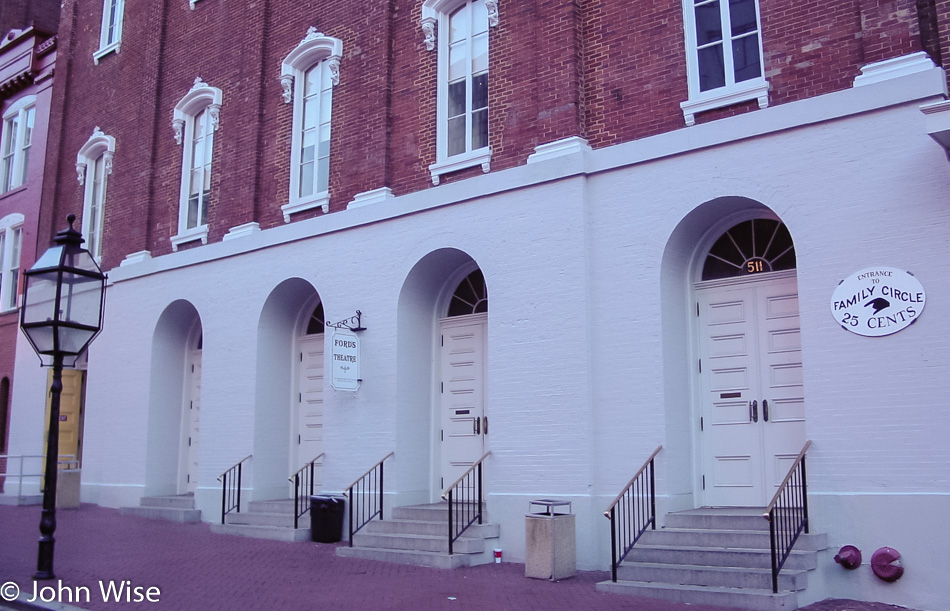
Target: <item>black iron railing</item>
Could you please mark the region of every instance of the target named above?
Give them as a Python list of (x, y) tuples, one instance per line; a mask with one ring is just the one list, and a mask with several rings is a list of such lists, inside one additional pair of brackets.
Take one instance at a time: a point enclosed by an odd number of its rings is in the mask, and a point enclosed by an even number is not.
[(763, 515), (770, 525), (772, 584), (773, 593), (778, 593), (778, 579), (779, 573), (790, 553), (800, 534), (809, 532), (805, 459), (806, 453), (812, 443), (809, 439), (805, 444)]
[(484, 509), (483, 466), (485, 459), (491, 454), (490, 450), (477, 461), (454, 483), (440, 496), (448, 502), (448, 554), (454, 554), (454, 542), (475, 522), (482, 524)]
[(299, 518), (308, 512), (310, 508), (310, 497), (314, 492), (314, 477), (315, 467), (323, 465), (316, 463), (324, 458), (325, 453), (321, 453), (316, 457), (302, 467), (292, 476), (287, 479), (294, 485), (294, 528), (297, 529), (299, 524)]
[(223, 473), (216, 479), (222, 483), (222, 500), (221, 523), (225, 524), (225, 516), (232, 511), (240, 513), (241, 488), (243, 463), (251, 458), (253, 455), (248, 455)]
[(611, 523), (611, 580), (617, 582), (617, 568), (642, 535), (649, 528), (656, 529), (655, 458), (663, 447), (659, 445), (604, 513)]
[(384, 476), (384, 462), (395, 454), (390, 452), (365, 473), (354, 481), (343, 493), (348, 499), (349, 546), (353, 547), (353, 535), (378, 515), (382, 521), (383, 517)]

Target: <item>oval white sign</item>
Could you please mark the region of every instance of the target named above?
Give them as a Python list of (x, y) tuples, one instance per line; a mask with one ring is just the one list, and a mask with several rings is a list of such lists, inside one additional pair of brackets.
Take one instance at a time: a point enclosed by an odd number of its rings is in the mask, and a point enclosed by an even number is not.
[(895, 333), (914, 323), (923, 311), (926, 299), (925, 292), (920, 282), (908, 272), (891, 267), (870, 267), (856, 272), (841, 282), (834, 291), (830, 304), (833, 316), (846, 330), (864, 336), (877, 337)]

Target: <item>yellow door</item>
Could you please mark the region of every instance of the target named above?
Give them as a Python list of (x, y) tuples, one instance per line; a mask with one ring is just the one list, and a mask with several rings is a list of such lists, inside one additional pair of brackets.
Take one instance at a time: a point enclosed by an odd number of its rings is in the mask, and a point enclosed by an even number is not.
[[(62, 371), (62, 381), (63, 387), (60, 400), (59, 433), (59, 445), (58, 452), (60, 461), (72, 460), (77, 462), (72, 467), (80, 467), (82, 450), (84, 379), (86, 373), (82, 370), (73, 370), (67, 369)], [(44, 439), (48, 439), (48, 427), (50, 407), (50, 397), (48, 393), (46, 405), (46, 415), (45, 420), (47, 428)], [(52, 384), (52, 370), (49, 371), (48, 384)]]

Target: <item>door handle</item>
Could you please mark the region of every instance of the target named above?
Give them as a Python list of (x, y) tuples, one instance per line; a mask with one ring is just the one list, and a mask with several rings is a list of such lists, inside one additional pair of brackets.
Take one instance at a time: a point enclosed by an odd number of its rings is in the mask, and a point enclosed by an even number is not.
[(480, 423), (481, 418), (477, 417), (473, 419), (474, 431), (476, 435), (480, 434), (480, 432), (481, 428)]
[(768, 423), (769, 419), (768, 400), (763, 400), (763, 418), (766, 423), (767, 421)]
[(487, 416), (483, 416), (483, 427), (484, 435), (488, 436), (488, 418)]
[(750, 421), (758, 423), (758, 405), (756, 400), (750, 401)]

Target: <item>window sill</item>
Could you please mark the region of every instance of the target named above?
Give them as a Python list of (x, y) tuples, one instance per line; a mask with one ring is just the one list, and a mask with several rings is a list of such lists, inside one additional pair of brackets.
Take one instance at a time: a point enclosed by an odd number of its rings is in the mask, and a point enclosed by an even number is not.
[(441, 176), (449, 173), (476, 166), (481, 166), (483, 173), (489, 173), (492, 154), (491, 148), (486, 147), (471, 152), (458, 155), (437, 162), (429, 166), (433, 185), (439, 185)]
[(100, 59), (112, 53), (119, 53), (121, 44), (121, 41), (101, 48), (93, 53), (94, 64), (98, 66)]
[(209, 230), (208, 225), (201, 225), (194, 228), (181, 231), (170, 239), (172, 245), (173, 251), (177, 251), (180, 245), (194, 241), (201, 240), (202, 244), (207, 244)]
[(0, 193), (0, 198), (5, 198), (26, 190), (28, 185), (22, 184), (17, 186), (16, 186), (7, 191)]
[(754, 99), (758, 100), (759, 109), (768, 107), (768, 97), (769, 83), (763, 78), (758, 78), (730, 87), (725, 87), (704, 93), (680, 104), (687, 127), (695, 124), (695, 114), (706, 111)]
[(289, 223), (291, 214), (320, 207), (324, 213), (329, 213), (329, 195), (326, 191), (309, 198), (301, 199), (285, 205), (281, 207), (285, 223)]

